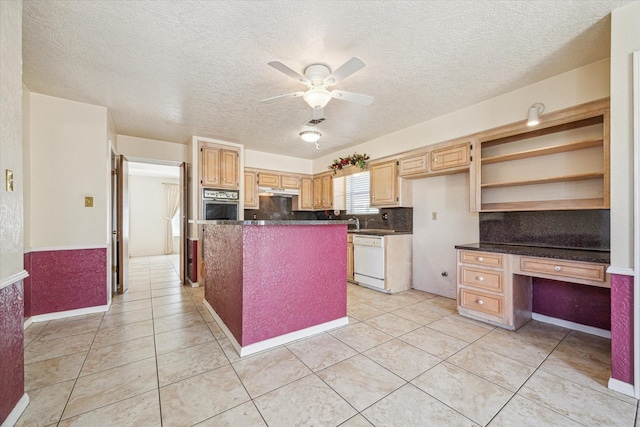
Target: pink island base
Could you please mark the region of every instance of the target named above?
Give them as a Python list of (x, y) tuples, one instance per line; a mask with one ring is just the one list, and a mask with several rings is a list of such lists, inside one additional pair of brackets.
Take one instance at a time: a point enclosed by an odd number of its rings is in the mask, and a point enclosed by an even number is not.
[(346, 279), (347, 224), (336, 221), (225, 221), (218, 224), (206, 224), (204, 238), (205, 290), (205, 304), (227, 335), (239, 354), (243, 356), (317, 333), (348, 324), (346, 309), (347, 296)]

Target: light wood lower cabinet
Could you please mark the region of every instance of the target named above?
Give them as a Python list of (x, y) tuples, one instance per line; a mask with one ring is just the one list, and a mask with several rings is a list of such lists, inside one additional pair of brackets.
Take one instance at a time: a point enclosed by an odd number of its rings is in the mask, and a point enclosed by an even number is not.
[(457, 281), (457, 298), (459, 314), (512, 330), (519, 328), (531, 318), (532, 304), (532, 277), (536, 277), (600, 287), (610, 287), (610, 277), (606, 272), (607, 264), (486, 252), (460, 249), (457, 253), (458, 276)]
[(515, 330), (531, 319), (531, 287), (530, 278), (522, 276), (516, 276), (512, 275), (511, 261), (508, 255), (473, 251), (457, 250), (458, 278), (458, 290), (457, 294), (458, 310), (461, 315), (486, 322), (509, 329)]
[(354, 281), (354, 257), (353, 234), (349, 233), (347, 236), (347, 281)]

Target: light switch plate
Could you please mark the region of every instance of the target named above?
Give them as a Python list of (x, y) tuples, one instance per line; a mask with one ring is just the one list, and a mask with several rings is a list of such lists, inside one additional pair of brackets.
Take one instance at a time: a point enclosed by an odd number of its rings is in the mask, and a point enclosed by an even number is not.
[(14, 190), (14, 184), (13, 171), (8, 169), (6, 171), (6, 191), (9, 192), (13, 192)]
[(85, 196), (85, 207), (93, 207), (93, 197), (91, 196)]

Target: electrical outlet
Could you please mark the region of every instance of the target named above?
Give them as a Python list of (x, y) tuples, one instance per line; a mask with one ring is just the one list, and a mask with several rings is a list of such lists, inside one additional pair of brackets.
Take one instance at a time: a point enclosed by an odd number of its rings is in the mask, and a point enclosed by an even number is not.
[(387, 214), (386, 212), (382, 214), (382, 220), (388, 220), (388, 212)]
[(432, 220), (437, 220), (438, 218), (438, 213), (436, 212), (432, 212)]
[(93, 207), (93, 197), (91, 196), (85, 196), (85, 207)]

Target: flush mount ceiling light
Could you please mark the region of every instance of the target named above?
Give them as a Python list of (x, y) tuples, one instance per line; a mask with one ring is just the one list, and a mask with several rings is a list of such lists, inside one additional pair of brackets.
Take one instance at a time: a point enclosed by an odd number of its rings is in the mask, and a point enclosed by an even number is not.
[(314, 143), (317, 142), (322, 135), (321, 133), (315, 130), (305, 130), (299, 133), (299, 134), (302, 139), (306, 142)]
[(530, 126), (535, 126), (539, 124), (539, 115), (543, 112), (545, 108), (543, 104), (541, 103), (535, 103), (529, 108), (528, 112), (528, 116), (527, 125)]

